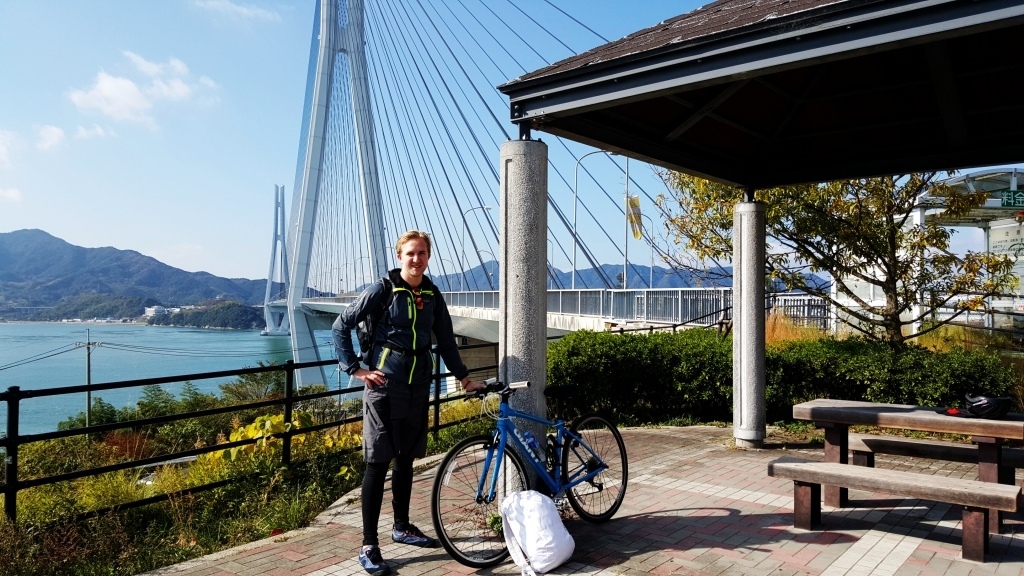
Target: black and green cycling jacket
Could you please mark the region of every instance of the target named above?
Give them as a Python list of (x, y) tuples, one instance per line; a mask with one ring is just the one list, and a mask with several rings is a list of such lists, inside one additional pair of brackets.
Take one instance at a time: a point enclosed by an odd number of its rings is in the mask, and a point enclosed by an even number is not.
[[(432, 372), (432, 362), (429, 353), (432, 333), (439, 353), (447, 369), (459, 380), (468, 375), (468, 371), (459, 354), (448, 309), (440, 291), (426, 275), (416, 290), (402, 279), (399, 268), (389, 271), (388, 277), (393, 287), (389, 297), (390, 302), (376, 330), (374, 351), (371, 355), (371, 368), (385, 371), (389, 381), (411, 383)], [(350, 375), (360, 366), (352, 342), (352, 330), (372, 311), (380, 310), (384, 302), (386, 288), (383, 282), (376, 282), (361, 293), (357, 300), (342, 313), (336, 325), (344, 329), (333, 331), (340, 367)], [(402, 362), (395, 362), (395, 358), (402, 358)]]

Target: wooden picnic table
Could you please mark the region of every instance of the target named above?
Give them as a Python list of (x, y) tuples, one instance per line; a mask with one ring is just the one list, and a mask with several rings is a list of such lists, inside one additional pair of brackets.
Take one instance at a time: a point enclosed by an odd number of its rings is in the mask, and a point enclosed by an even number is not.
[[(978, 481), (1014, 484), (1014, 469), (1002, 465), (1002, 445), (1007, 440), (1024, 440), (1024, 414), (1010, 414), (1000, 420), (951, 416), (944, 413), (942, 408), (828, 399), (819, 399), (795, 405), (793, 409), (793, 419), (812, 421), (825, 432), (825, 461), (848, 464), (848, 431), (850, 425), (862, 425), (929, 432), (969, 435), (978, 448)], [(848, 506), (848, 491), (845, 487), (823, 486), (824, 504), (835, 507)], [(994, 510), (989, 515), (989, 533), (999, 533), (1002, 528), (1001, 512)]]

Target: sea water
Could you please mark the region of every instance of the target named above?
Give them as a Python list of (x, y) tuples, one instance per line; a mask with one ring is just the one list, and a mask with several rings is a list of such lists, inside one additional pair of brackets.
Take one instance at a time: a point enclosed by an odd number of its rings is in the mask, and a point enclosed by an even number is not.
[[(19, 385), (23, 390), (85, 385), (88, 378), (93, 384), (257, 367), (259, 361), (283, 363), (291, 358), (289, 338), (280, 336), (260, 336), (259, 331), (196, 329), (114, 323), (62, 323), (0, 322), (0, 392)], [(21, 400), (19, 407), (19, 434), (37, 433), (56, 430), (59, 422), (85, 411), (87, 396), (83, 393)], [(136, 405), (144, 389), (138, 387), (94, 392), (93, 401), (98, 397), (117, 408)], [(316, 331), (315, 338), (322, 359), (335, 358), (330, 331)], [(235, 377), (191, 381), (203, 393), (219, 393), (218, 384), (233, 381)], [(349, 387), (347, 375), (338, 371), (336, 366), (326, 366), (325, 372), (332, 384)], [(7, 404), (0, 401), (0, 435), (7, 430)], [(182, 388), (182, 382), (163, 386), (178, 398)]]

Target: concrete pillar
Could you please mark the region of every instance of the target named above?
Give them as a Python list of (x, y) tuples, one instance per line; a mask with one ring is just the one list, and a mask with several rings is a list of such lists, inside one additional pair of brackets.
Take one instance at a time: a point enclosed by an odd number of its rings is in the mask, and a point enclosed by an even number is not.
[[(505, 142), (500, 149), (501, 235), (499, 329), (499, 372), (501, 380), (509, 382), (529, 380), (533, 386), (527, 391), (518, 392), (511, 401), (514, 408), (542, 416), (546, 414), (544, 391), (546, 383), (546, 281), (547, 164), (548, 160), (547, 144), (537, 140), (522, 139)], [(539, 439), (543, 439), (543, 430), (530, 428), (531, 432)]]
[(765, 204), (758, 202), (740, 202), (734, 208), (733, 335), (733, 354), (734, 436), (737, 446), (749, 448), (761, 446), (766, 436), (765, 361)]

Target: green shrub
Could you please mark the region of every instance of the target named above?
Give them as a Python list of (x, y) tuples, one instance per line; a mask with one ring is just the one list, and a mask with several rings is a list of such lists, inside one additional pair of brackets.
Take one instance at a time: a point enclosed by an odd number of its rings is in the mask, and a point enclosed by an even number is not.
[(795, 403), (815, 398), (831, 398), (929, 406), (963, 406), (965, 394), (987, 393), (1001, 395), (1012, 393), (1014, 374), (1011, 368), (1003, 365), (995, 353), (956, 347), (944, 352), (934, 352), (914, 344), (895, 354), (885, 345), (858, 338), (839, 340), (829, 338), (811, 342), (794, 342), (769, 349), (766, 355), (769, 379), (766, 393), (770, 420), (790, 417), (785, 412)]
[(959, 347), (955, 347), (944, 353), (926, 355), (923, 367), (924, 380), (907, 390), (905, 397), (915, 404), (938, 406), (963, 406), (965, 402), (964, 398), (966, 394), (975, 395), (985, 393), (997, 395), (1011, 395), (1015, 394), (1014, 383), (1017, 378), (1012, 368), (1003, 364), (997, 353), (979, 350), (969, 350)]
[[(588, 411), (599, 411), (622, 424), (730, 420), (732, 409), (732, 371), (731, 340), (709, 330), (693, 329), (674, 334), (627, 334), (575, 332), (548, 346), (548, 386), (555, 387), (577, 384), (580, 388), (562, 411), (566, 419)], [(895, 354), (885, 345), (860, 338), (782, 341), (768, 348), (765, 356), (767, 421), (791, 419), (792, 404), (816, 398), (831, 398), (932, 406), (964, 405), (964, 394), (1014, 395), (1017, 376), (995, 353), (955, 347), (943, 353), (912, 345)]]
[(658, 333), (649, 335), (601, 333), (585, 331), (575, 332), (550, 345), (548, 351), (548, 386), (556, 387), (576, 384), (578, 389), (564, 407), (555, 407), (567, 419), (586, 412), (597, 411), (622, 424), (635, 424), (677, 417), (681, 414), (700, 414), (702, 418), (713, 419), (727, 416), (731, 410), (731, 341), (710, 330), (691, 330), (673, 334)]

